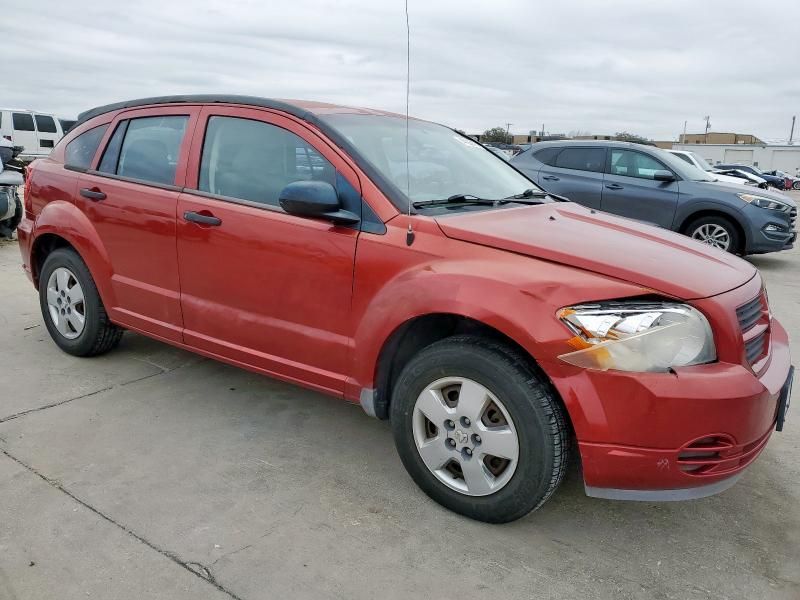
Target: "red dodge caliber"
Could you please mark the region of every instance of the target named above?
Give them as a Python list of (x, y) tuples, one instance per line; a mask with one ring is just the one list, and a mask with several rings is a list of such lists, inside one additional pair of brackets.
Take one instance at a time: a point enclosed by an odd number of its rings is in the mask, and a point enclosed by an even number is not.
[(379, 111), (249, 97), (208, 95), (152, 98), (99, 107), (84, 113), (48, 158), (35, 161), (28, 174), (19, 241), (25, 269), (38, 290), (44, 321), (55, 343), (70, 355), (91, 356), (111, 350), (128, 329), (217, 359), (362, 404), (368, 414), (390, 421), (397, 450), (412, 479), (434, 500), (459, 513), (490, 522), (512, 521), (543, 504), (559, 486), (570, 460), (580, 461), (587, 495), (611, 499), (674, 500), (704, 497), (729, 488), (783, 425), (792, 377), (786, 330), (772, 317), (761, 276), (749, 263), (678, 234), (592, 210), (547, 194), (505, 161), (472, 140), (444, 126)]

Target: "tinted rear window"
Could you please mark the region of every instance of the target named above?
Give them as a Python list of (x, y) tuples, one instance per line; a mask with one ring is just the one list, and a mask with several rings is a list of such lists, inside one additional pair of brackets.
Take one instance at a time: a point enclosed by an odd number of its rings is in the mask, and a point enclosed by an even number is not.
[(117, 170), (118, 175), (144, 181), (167, 185), (174, 185), (179, 152), (189, 116), (156, 116), (130, 120), (121, 148)]
[(32, 115), (25, 113), (13, 113), (12, 115), (13, 129), (20, 131), (35, 131), (34, 123)]
[(86, 131), (68, 143), (65, 150), (65, 165), (82, 169), (88, 169), (108, 126), (109, 125), (105, 124)]
[(36, 127), (39, 132), (46, 133), (57, 133), (57, 128), (54, 120), (52, 117), (45, 115), (39, 115), (35, 115)]
[(541, 162), (548, 165), (553, 166), (559, 153), (561, 152), (562, 148), (558, 147), (550, 147), (548, 148), (544, 148), (533, 153), (534, 157)]
[(557, 157), (555, 166), (562, 168), (595, 172), (601, 172), (604, 170), (605, 154), (605, 148), (565, 148)]

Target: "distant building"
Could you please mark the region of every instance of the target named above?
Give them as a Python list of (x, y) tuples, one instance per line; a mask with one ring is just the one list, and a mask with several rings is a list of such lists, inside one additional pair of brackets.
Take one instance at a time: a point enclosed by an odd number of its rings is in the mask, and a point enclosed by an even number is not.
[(745, 144), (765, 144), (762, 140), (750, 134), (710, 132), (707, 134), (703, 133), (681, 134), (678, 143), (685, 144), (724, 144), (728, 145)]

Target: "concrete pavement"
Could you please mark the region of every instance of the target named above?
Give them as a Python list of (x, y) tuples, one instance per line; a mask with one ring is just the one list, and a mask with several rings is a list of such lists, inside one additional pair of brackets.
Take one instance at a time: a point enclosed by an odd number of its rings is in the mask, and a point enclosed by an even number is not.
[[(20, 271), (17, 244), (0, 244), (0, 599), (143, 598), (429, 598), (800, 599), (800, 414), (791, 414), (785, 433), (774, 435), (765, 452), (734, 488), (716, 497), (684, 503), (623, 503), (585, 498), (577, 469), (572, 469), (564, 485), (541, 510), (517, 522), (501, 526), (473, 522), (438, 507), (413, 485), (394, 451), (388, 424), (370, 419), (357, 407), (224, 365), (127, 332), (119, 349), (98, 359), (75, 359), (57, 350), (42, 324), (36, 293)], [(795, 361), (800, 357), (800, 250), (750, 259), (766, 276), (773, 309), (792, 335)]]

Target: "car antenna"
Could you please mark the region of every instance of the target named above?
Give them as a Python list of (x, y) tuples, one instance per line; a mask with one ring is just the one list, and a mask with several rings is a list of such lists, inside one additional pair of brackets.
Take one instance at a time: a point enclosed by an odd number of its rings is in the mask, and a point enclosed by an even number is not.
[(409, 149), (409, 109), (410, 87), (410, 28), (409, 21), (408, 0), (405, 0), (406, 34), (407, 32), (407, 59), (406, 82), (406, 103), (405, 126), (406, 183), (406, 192), (408, 204), (407, 206), (408, 226), (406, 237), (406, 243), (408, 247), (414, 243), (415, 235), (410, 221), (412, 204), (410, 192), (410, 172)]

